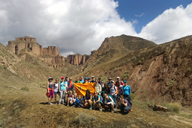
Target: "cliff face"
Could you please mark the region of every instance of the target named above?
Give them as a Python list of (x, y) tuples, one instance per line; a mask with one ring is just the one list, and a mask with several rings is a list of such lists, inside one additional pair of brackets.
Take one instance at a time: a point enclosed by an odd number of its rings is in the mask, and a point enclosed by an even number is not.
[(74, 54), (76, 55), (71, 55), (67, 56), (67, 62), (73, 65), (81, 65), (85, 64), (85, 62), (90, 58), (88, 57), (90, 56), (86, 55)]
[[(36, 42), (36, 38), (28, 37), (30, 36), (27, 36), (23, 37), (15, 38), (15, 41), (8, 41), (8, 45), (6, 46), (10, 51), (16, 55), (19, 55), (23, 52), (21, 51), (26, 51), (32, 53), (35, 57), (40, 59), (42, 61), (47, 63), (50, 67), (59, 68), (63, 68), (66, 62), (67, 62), (73, 65), (82, 65), (86, 62), (89, 57), (88, 55), (82, 55), (78, 54), (74, 55), (69, 55), (66, 60), (63, 56), (61, 56), (59, 52), (59, 48), (54, 46), (49, 46), (44, 48)], [(21, 58), (25, 60), (26, 59), (25, 55), (21, 55)]]

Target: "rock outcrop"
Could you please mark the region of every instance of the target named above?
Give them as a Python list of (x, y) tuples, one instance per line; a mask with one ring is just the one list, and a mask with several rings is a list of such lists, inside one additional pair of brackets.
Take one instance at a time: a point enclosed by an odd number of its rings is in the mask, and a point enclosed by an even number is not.
[(66, 62), (67, 62), (73, 65), (82, 65), (86, 62), (89, 57), (88, 55), (82, 55), (78, 54), (74, 55), (69, 55), (67, 58), (67, 59), (60, 55), (59, 50), (59, 48), (55, 46), (49, 46), (44, 48), (39, 44), (36, 42), (36, 38), (31, 37), (27, 36), (23, 37), (15, 38), (15, 41), (8, 41), (8, 45), (6, 46), (10, 51), (16, 55), (18, 55), (22, 56), (20, 57), (25, 60), (26, 58), (26, 56), (24, 55), (20, 55), (23, 52), (21, 51), (26, 51), (32, 53), (32, 55), (44, 62), (48, 63), (49, 66), (56, 68), (60, 68), (64, 67), (65, 63)]
[(68, 55), (67, 58), (67, 62), (73, 65), (81, 65), (85, 64), (85, 62), (89, 59), (89, 55), (84, 55), (76, 54), (74, 55)]
[(47, 55), (47, 54), (51, 56), (55, 56), (59, 55), (59, 48), (54, 46), (50, 46), (46, 48), (41, 48), (43, 47), (36, 42), (36, 38), (32, 38), (32, 37), (27, 36), (25, 37), (16, 38), (15, 41), (9, 41), (7, 46), (6, 47), (12, 52), (16, 54), (16, 55), (20, 54), (21, 50), (25, 49), (29, 49), (27, 50), (30, 51), (34, 54), (38, 56), (43, 55)]

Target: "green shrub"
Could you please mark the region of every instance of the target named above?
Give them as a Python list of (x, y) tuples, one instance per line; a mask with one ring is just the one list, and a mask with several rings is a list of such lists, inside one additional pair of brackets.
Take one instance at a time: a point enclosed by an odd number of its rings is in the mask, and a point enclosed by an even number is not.
[(191, 67), (188, 67), (187, 70), (189, 72), (191, 72), (192, 71)]
[(125, 71), (123, 75), (123, 79), (126, 80), (129, 78), (129, 71)]
[(131, 100), (134, 100), (135, 96), (135, 94), (133, 93), (130, 94)]
[(19, 90), (25, 91), (29, 91), (29, 88), (27, 87), (23, 87)]
[(105, 82), (107, 81), (107, 77), (106, 76), (102, 76), (101, 79), (102, 80)]
[(74, 122), (83, 126), (85, 126), (85, 125), (90, 123), (95, 120), (96, 120), (96, 117), (92, 115), (89, 115), (83, 112), (82, 112), (80, 113), (79, 114), (79, 115), (75, 117)]
[(168, 105), (168, 109), (169, 107), (170, 111), (177, 113), (179, 113), (181, 109), (181, 105), (177, 102), (173, 103), (169, 103)]

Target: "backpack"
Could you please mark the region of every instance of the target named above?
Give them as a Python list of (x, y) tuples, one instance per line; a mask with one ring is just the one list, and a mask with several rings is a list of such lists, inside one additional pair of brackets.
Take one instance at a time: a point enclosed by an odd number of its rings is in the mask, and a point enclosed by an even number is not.
[(115, 99), (114, 99), (112, 95), (107, 95), (113, 99), (115, 106), (117, 103)]
[(103, 103), (103, 98), (104, 97), (100, 96), (100, 99)]

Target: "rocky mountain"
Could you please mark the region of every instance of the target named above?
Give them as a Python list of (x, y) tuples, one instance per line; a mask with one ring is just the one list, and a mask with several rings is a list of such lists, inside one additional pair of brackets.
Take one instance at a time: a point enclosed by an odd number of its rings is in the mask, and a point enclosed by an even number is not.
[(67, 58), (67, 62), (73, 65), (81, 65), (85, 64), (85, 62), (89, 59), (89, 55), (85, 55), (75, 54), (73, 55), (68, 55)]
[(122, 57), (123, 56), (131, 52), (141, 49), (149, 47), (156, 46), (156, 44), (150, 41), (137, 37), (129, 36), (125, 35), (121, 35), (121, 36), (106, 38), (101, 45), (96, 51), (92, 51), (92, 53), (90, 57), (86, 63), (84, 67), (85, 67), (85, 70), (88, 69), (92, 68), (97, 65), (105, 63), (109, 61), (115, 60)]
[(95, 65), (94, 67), (87, 70), (78, 76), (82, 75), (89, 76), (93, 75), (102, 77), (102, 79), (107, 80), (108, 77), (112, 77), (115, 81), (116, 76), (120, 76), (123, 80), (127, 80), (132, 89), (132, 92), (135, 93), (136, 97), (145, 101), (152, 100), (155, 102), (168, 102), (175, 101), (180, 103), (184, 106), (191, 106), (192, 104), (192, 44), (192, 36), (189, 36), (169, 42), (163, 44), (134, 51), (128, 53), (124, 56), (118, 59), (110, 61), (106, 63), (96, 62), (100, 65)]

